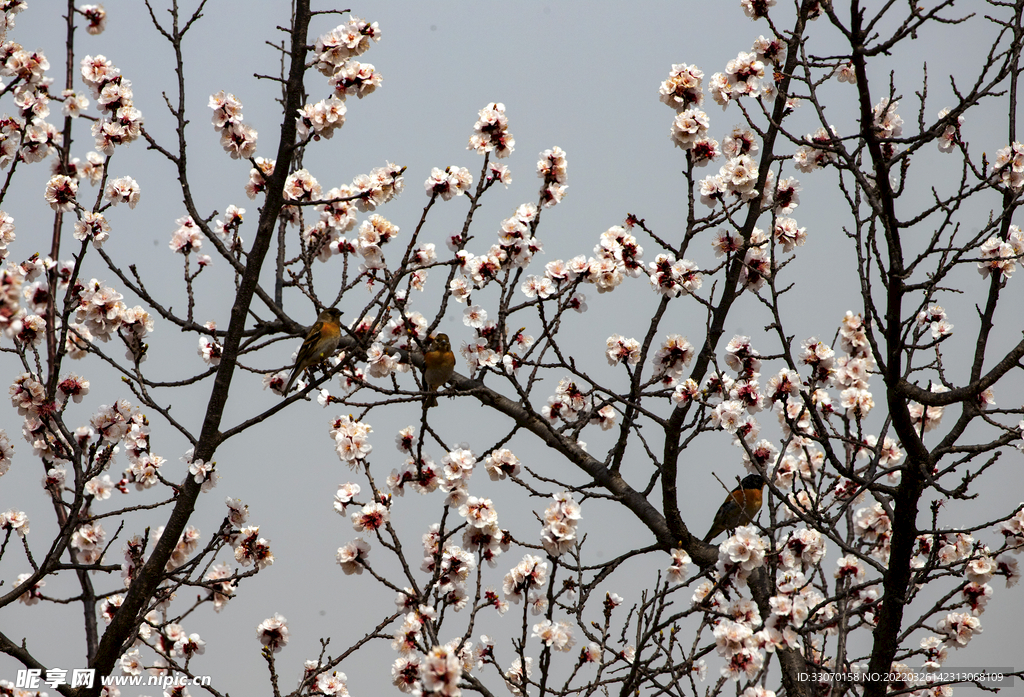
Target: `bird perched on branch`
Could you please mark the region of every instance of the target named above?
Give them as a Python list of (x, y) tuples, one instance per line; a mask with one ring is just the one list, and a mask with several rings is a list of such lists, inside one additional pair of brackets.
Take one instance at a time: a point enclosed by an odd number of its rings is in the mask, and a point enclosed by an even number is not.
[[(453, 375), (455, 364), (455, 357), (452, 351), (449, 338), (446, 334), (441, 333), (431, 339), (424, 353), (424, 382), (426, 391), (434, 392), (443, 386)], [(437, 398), (431, 394), (425, 401), (425, 406), (429, 408), (437, 405)]]
[(296, 379), (306, 370), (317, 365), (333, 354), (338, 347), (341, 339), (340, 310), (336, 308), (328, 308), (320, 313), (317, 320), (311, 328), (298, 352), (294, 368), (284, 389), (283, 393), (287, 395)]
[(739, 486), (730, 492), (716, 514), (711, 528), (703, 539), (706, 544), (723, 532), (751, 523), (761, 508), (763, 499), (763, 489), (765, 482), (762, 476), (758, 474), (752, 474), (743, 478)]

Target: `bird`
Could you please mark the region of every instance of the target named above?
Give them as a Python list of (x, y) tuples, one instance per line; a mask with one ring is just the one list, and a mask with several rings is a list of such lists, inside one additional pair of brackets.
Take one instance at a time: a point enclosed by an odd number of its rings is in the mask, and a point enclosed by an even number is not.
[(303, 343), (298, 352), (294, 368), (284, 389), (283, 394), (287, 395), (296, 379), (306, 370), (318, 364), (334, 353), (338, 347), (341, 339), (340, 310), (336, 308), (328, 308), (321, 312), (316, 321), (309, 331)]
[[(444, 385), (453, 375), (455, 364), (455, 357), (452, 351), (449, 338), (446, 334), (442, 333), (432, 338), (429, 342), (424, 353), (424, 382), (426, 391), (434, 392)], [(430, 395), (425, 401), (425, 408), (433, 407), (438, 404), (436, 396)]]
[(762, 506), (764, 481), (763, 477), (759, 474), (752, 474), (743, 478), (739, 486), (730, 492), (716, 514), (711, 528), (702, 540), (708, 543), (721, 533), (752, 522)]

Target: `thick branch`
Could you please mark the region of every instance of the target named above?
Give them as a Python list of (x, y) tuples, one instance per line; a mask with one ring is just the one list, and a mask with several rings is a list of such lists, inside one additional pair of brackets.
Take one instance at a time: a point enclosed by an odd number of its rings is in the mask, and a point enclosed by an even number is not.
[[(263, 262), (269, 250), (279, 211), (283, 203), (284, 182), (288, 174), (285, 164), (296, 135), (295, 113), (301, 105), (309, 16), (309, 0), (298, 0), (291, 35), (290, 70), (287, 102), (285, 106), (278, 152), (278, 166), (269, 181), (256, 236), (232, 310), (228, 332), (194, 458), (210, 461), (220, 440), (219, 429), (237, 359), (240, 341)], [(124, 601), (104, 635), (92, 665), (100, 675), (109, 674), (126, 643), (130, 641), (150, 598), (164, 576), (164, 568), (194, 509), (201, 486), (188, 476), (162, 535), (150, 557), (129, 589)], [(181, 45), (179, 37), (174, 45), (180, 62)], [(82, 694), (99, 695), (97, 687)]]

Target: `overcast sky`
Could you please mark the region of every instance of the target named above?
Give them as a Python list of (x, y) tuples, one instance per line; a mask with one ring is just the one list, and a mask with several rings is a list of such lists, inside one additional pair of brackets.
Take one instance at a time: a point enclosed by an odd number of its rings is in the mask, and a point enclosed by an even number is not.
[[(710, 76), (769, 29), (744, 17), (738, 1), (613, 3), (372, 3), (352, 11), (379, 24), (384, 39), (361, 58), (383, 73), (383, 87), (363, 100), (349, 99), (346, 124), (338, 134), (307, 149), (306, 166), (327, 190), (390, 160), (407, 166), (405, 193), (380, 212), (409, 234), (427, 201), (422, 185), (431, 167), (464, 166), (477, 176), (481, 157), (465, 148), (479, 109), (494, 101), (504, 102), (517, 148), (507, 162), (513, 175), (511, 188), (490, 191), (475, 219), (476, 252), (486, 250), (500, 223), (521, 203), (536, 200), (535, 162), (540, 151), (558, 145), (568, 153), (569, 194), (561, 205), (544, 212), (540, 233), (546, 253), (538, 262), (590, 253), (601, 232), (635, 214), (665, 237), (677, 236), (685, 225), (684, 154), (668, 140), (673, 111), (658, 101), (658, 87), (674, 63), (695, 63)], [(272, 544), (278, 562), (254, 580), (216, 617), (207, 606), (184, 624), (207, 641), (207, 655), (193, 662), (194, 671), (213, 674), (217, 688), (241, 695), (268, 689), (254, 629), (277, 611), (288, 618), (293, 640), (277, 660), (284, 689), (299, 679), (303, 660), (316, 657), (319, 638), (331, 636), (334, 653), (348, 646), (393, 608), (391, 591), (382, 591), (367, 577), (344, 577), (334, 560), (335, 549), (355, 536), (348, 521), (334, 513), (331, 500), (339, 483), (356, 478), (336, 457), (327, 430), (338, 410), (302, 403), (217, 450), (220, 487), (202, 498), (193, 521), (207, 541), (224, 514), (223, 497), (241, 497)], [(259, 206), (242, 192), (250, 166), (224, 155), (209, 121), (208, 96), (223, 89), (243, 101), (245, 118), (260, 134), (259, 155), (273, 157), (280, 116), (275, 82), (253, 80), (253, 73), (277, 75), (280, 57), (267, 43), (284, 41), (289, 3), (212, 2), (185, 45), (192, 189), (201, 211), (223, 211), (231, 203), (248, 209), (242, 237), (251, 243)], [(831, 340), (844, 311), (861, 307), (833, 178), (829, 172), (802, 177), (801, 206), (795, 215), (810, 235), (789, 276), (805, 289), (791, 303), (788, 333)], [(185, 303), (179, 258), (166, 249), (177, 218), (185, 213), (170, 165), (140, 141), (116, 153), (110, 174), (138, 179), (143, 197), (136, 210), (112, 209), (109, 253), (124, 266), (136, 263), (148, 286), (180, 311)], [(153, 28), (141, 2), (109, 2), (108, 31), (100, 36), (76, 35), (76, 56), (103, 53), (130, 79), (148, 131), (167, 147), (175, 144), (162, 93), (176, 100), (171, 49)], [(897, 88), (910, 101), (928, 61), (930, 119), (950, 92), (947, 76), (965, 70), (990, 44), (989, 30), (980, 24), (931, 32), (897, 52), (871, 76), (881, 85), (895, 67)], [(590, 311), (571, 326), (572, 354), (584, 366), (605, 371), (604, 340), (613, 333), (639, 337), (658, 298), (641, 278), (629, 291), (589, 297)], [(83, 667), (80, 609), (17, 606), (4, 609), (4, 632), (21, 638), (44, 664), (67, 668)], [(693, 487), (680, 490), (684, 519), (702, 534), (722, 497), (711, 472), (729, 482), (743, 467), (727, 433), (692, 448), (686, 462)], [(28, 511), (38, 554), (54, 529), (52, 509), (38, 483), (43, 473), (20, 436), (21, 418), (9, 408), (0, 417), (18, 452), (13, 469), (0, 482), (0, 511), (13, 507)], [(948, 664), (961, 666), (1019, 666), (1020, 590), (1006, 591), (997, 579), (981, 637)], [(48, 250), (52, 218), (41, 197), (49, 169), (36, 164), (2, 206), (17, 222), (14, 261)], [(584, 507), (581, 527), (595, 560), (652, 543), (647, 532), (617, 508)], [(48, 55), (57, 90), (63, 81), (63, 28), (55, 3), (31, 2), (7, 37)], [(1021, 499), (1022, 462), (1015, 452), (994, 467), (983, 501), (956, 507), (964, 525), (1013, 507)], [(147, 369), (165, 380), (202, 370), (193, 335), (182, 339), (168, 323), (157, 322)], [(481, 429), (502, 423), (467, 399), (440, 401), (447, 439), (467, 442), (479, 453), (491, 443), (474, 441)], [(200, 280), (197, 319), (227, 327), (232, 285), (221, 260)], [(378, 694), (395, 654), (383, 644), (342, 667), (353, 695)], [(398, 429), (417, 422), (418, 406), (372, 417), (379, 480), (402, 461), (392, 442)], [(513, 495), (476, 474), (473, 493), (511, 502), (500, 522), (534, 541), (540, 526), (531, 516), (514, 517), (512, 510), (543, 510), (547, 503)], [(990, 104), (987, 116), (972, 112), (964, 131), (990, 155), (1006, 144), (1005, 101)], [(277, 400), (251, 374), (236, 380), (224, 423), (234, 424)], [(464, 198), (434, 207), (423, 236), (440, 250), (466, 211)], [(210, 382), (188, 393), (162, 398), (198, 434)], [(704, 317), (696, 303), (674, 303), (665, 330), (702, 338)], [(103, 379), (97, 362), (72, 367), (93, 380), (90, 409), (129, 394), (123, 386)], [(659, 556), (608, 587), (632, 600), (669, 561)], [(412, 507), (403, 541), (413, 548), (438, 507), (436, 498), (420, 504), (409, 495), (400, 504)], [(748, 296), (731, 319), (725, 333), (759, 336), (766, 321)], [(829, 85), (829, 118), (841, 129), (855, 118), (852, 87)], [(516, 452), (525, 464), (569, 477), (567, 466), (542, 447), (524, 440)], [(176, 467), (188, 445), (153, 417), (153, 448)], [(742, 120), (734, 106), (724, 113), (708, 98), (711, 133), (720, 140)], [(457, 306), (441, 324), (456, 345), (470, 336)], [(961, 278), (973, 295), (960, 303), (962, 327), (972, 327), (971, 305), (983, 287), (978, 276)], [(76, 123), (73, 156), (84, 158), (93, 145), (85, 122)], [(0, 569), (5, 584), (27, 569), (10, 547)], [(315, 309), (296, 295), (285, 306), (299, 322), (312, 323)], [(311, 71), (306, 82), (312, 101), (329, 96), (327, 79)], [(93, 253), (83, 274), (120, 286)], [(1003, 317), (1000, 345), (1018, 340), (1020, 318)], [(332, 15), (315, 18), (310, 38), (332, 29), (342, 18)], [(792, 128), (801, 133), (815, 130), (813, 112), (797, 113)], [(511, 554), (489, 573), (493, 586), (519, 558)], [(507, 637), (509, 617), (475, 632)], [(0, 679), (14, 679), (18, 665), (0, 656)], [(715, 263), (709, 244), (693, 252), (702, 267)], [(586, 432), (591, 452), (603, 453), (607, 438)], [(20, 369), (9, 356), (2, 359), (8, 384)], [(812, 27), (811, 47), (823, 51), (829, 39), (815, 37)], [(947, 180), (937, 154), (936, 159), (936, 181)], [(280, 350), (281, 367), (297, 342)], [(62, 584), (51, 580), (45, 591), (57, 593)], [(109, 556), (121, 560), (119, 542)]]

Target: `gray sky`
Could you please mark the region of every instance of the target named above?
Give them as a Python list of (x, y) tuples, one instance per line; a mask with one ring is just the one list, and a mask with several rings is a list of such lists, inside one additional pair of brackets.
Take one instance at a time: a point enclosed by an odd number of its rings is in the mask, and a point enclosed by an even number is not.
[[(361, 58), (383, 73), (383, 87), (363, 100), (349, 99), (346, 125), (332, 138), (307, 149), (306, 166), (327, 190), (390, 160), (408, 166), (405, 193), (379, 212), (403, 229), (397, 245), (411, 233), (427, 200), (421, 185), (432, 167), (465, 166), (478, 177), (481, 157), (465, 149), (478, 110), (494, 100), (505, 104), (517, 151), (508, 159), (513, 186), (489, 192), (475, 221), (473, 251), (485, 251), (501, 223), (520, 203), (537, 200), (537, 153), (556, 144), (568, 153), (569, 192), (562, 204), (544, 212), (540, 233), (546, 249), (538, 263), (590, 253), (600, 234), (633, 212), (664, 237), (677, 237), (685, 224), (684, 155), (667, 138), (674, 113), (656, 98), (672, 63), (695, 63), (710, 77), (769, 28), (744, 18), (737, 2), (646, 2), (624, 10), (622, 3), (382, 3), (352, 8), (355, 14), (379, 23), (384, 39)], [(224, 514), (223, 497), (241, 497), (277, 555), (275, 566), (241, 585), (239, 596), (216, 617), (207, 606), (183, 624), (207, 642), (206, 655), (192, 662), (193, 671), (213, 674), (216, 687), (242, 695), (266, 688), (267, 678), (254, 627), (277, 611), (288, 618), (292, 641), (277, 660), (283, 688), (297, 682), (303, 660), (316, 657), (319, 637), (331, 636), (332, 654), (351, 644), (392, 608), (392, 597), (369, 578), (343, 576), (333, 552), (357, 534), (331, 508), (337, 484), (360, 480), (336, 459), (327, 421), (342, 411), (301, 403), (217, 450), (221, 484), (202, 498), (193, 521), (207, 541)], [(279, 56), (263, 42), (283, 40), (288, 2), (212, 3), (185, 45), (192, 187), (201, 211), (223, 211), (231, 203), (248, 209), (242, 237), (251, 243), (259, 203), (244, 196), (249, 166), (222, 153), (205, 105), (210, 94), (226, 89), (244, 102), (245, 120), (260, 132), (260, 156), (273, 156), (279, 115), (275, 82), (253, 80), (253, 73), (276, 74)], [(845, 310), (860, 308), (832, 172), (802, 175), (801, 206), (794, 215), (810, 235), (789, 276), (808, 285), (790, 304), (789, 333), (830, 341)], [(110, 175), (132, 175), (141, 185), (142, 199), (136, 210), (112, 209), (109, 252), (125, 266), (135, 262), (148, 285), (180, 311), (184, 306), (180, 259), (166, 248), (177, 218), (185, 213), (170, 165), (139, 142), (116, 153)], [(169, 147), (174, 133), (160, 94), (175, 90), (170, 48), (154, 31), (141, 3), (110, 2), (108, 31), (98, 37), (76, 34), (77, 57), (102, 52), (130, 79), (148, 131)], [(909, 127), (924, 60), (931, 80), (926, 118), (932, 118), (950, 93), (947, 76), (967, 67), (991, 42), (979, 23), (965, 30), (933, 30), (896, 54), (871, 77), (880, 86), (893, 66)], [(640, 337), (657, 297), (642, 277), (607, 296), (588, 290), (589, 313), (574, 318), (572, 353), (581, 365), (608, 378), (603, 341), (612, 333)], [(79, 607), (6, 608), (2, 625), (49, 666), (71, 668), (83, 666)], [(9, 408), (0, 417), (18, 452), (12, 469), (0, 482), (0, 510), (17, 507), (30, 514), (36, 554), (54, 530), (52, 511), (38, 483), (43, 473), (20, 434), (21, 419)], [(702, 534), (722, 497), (711, 472), (728, 482), (742, 469), (738, 452), (724, 433), (692, 449), (686, 463), (696, 488), (681, 491), (684, 520)], [(959, 666), (1006, 666), (1020, 660), (1012, 639), (1021, 616), (1019, 598), (997, 579), (981, 637), (947, 662)], [(51, 218), (40, 196), (49, 170), (36, 164), (3, 206), (18, 225), (12, 260), (48, 250)], [(587, 504), (580, 527), (595, 561), (650, 543), (649, 534), (618, 508)], [(57, 87), (62, 82), (63, 32), (55, 7), (32, 1), (8, 37), (48, 55)], [(477, 454), (486, 452), (503, 423), (467, 399), (441, 400), (439, 423), (450, 442), (468, 442)], [(1021, 456), (1013, 452), (993, 468), (983, 498), (954, 507), (964, 525), (1010, 509), (1021, 499)], [(168, 323), (158, 321), (147, 369), (167, 380), (202, 370), (194, 336), (181, 337)], [(541, 526), (524, 509), (543, 511), (548, 502), (527, 499), (477, 472), (470, 493), (495, 498), (501, 524), (533, 543)], [(392, 441), (399, 428), (418, 422), (418, 405), (371, 414), (377, 481), (402, 463)], [(219, 260), (197, 285), (197, 318), (227, 326), (232, 287), (225, 262)], [(371, 694), (389, 678), (394, 652), (382, 644), (342, 667), (353, 695)], [(966, 138), (991, 154), (1007, 143), (1004, 100), (967, 119)], [(415, 549), (440, 500), (408, 494), (395, 506), (406, 549)], [(251, 374), (237, 375), (224, 423), (233, 424), (276, 401)], [(78, 410), (84, 423), (97, 405), (129, 394), (105, 378), (95, 360), (70, 367), (93, 381), (89, 401)], [(444, 252), (444, 238), (462, 221), (465, 199), (436, 205), (422, 236)], [(725, 335), (749, 334), (765, 355), (778, 347), (757, 339), (766, 321), (748, 295), (731, 319)], [(579, 481), (552, 452), (521, 438), (510, 446), (526, 465)], [(659, 554), (607, 586), (632, 601), (669, 559)], [(162, 397), (197, 434), (210, 382), (188, 392)], [(983, 287), (978, 275), (960, 277), (969, 297), (944, 303), (967, 340), (976, 321), (970, 308)], [(171, 480), (183, 471), (178, 459), (188, 446), (154, 416), (153, 450), (167, 458)], [(695, 303), (675, 302), (665, 330), (702, 339), (704, 316)], [(845, 133), (855, 117), (852, 87), (830, 85), (829, 119)], [(735, 106), (724, 112), (707, 98), (712, 135), (720, 140), (742, 120)], [(455, 305), (440, 326), (457, 344), (471, 335)], [(28, 568), (12, 543), (0, 568), (5, 584)], [(84, 274), (121, 287), (95, 254), (89, 254)], [(473, 633), (505, 637), (516, 621), (511, 611), (502, 624), (488, 621)], [(296, 295), (285, 306), (299, 321), (312, 323), (316, 311)], [(82, 158), (93, 147), (86, 123), (78, 122), (73, 155)], [(313, 102), (330, 94), (326, 79), (311, 72), (306, 84)], [(1020, 319), (1003, 316), (1000, 346), (1017, 341)], [(496, 586), (520, 555), (508, 554), (484, 581)], [(790, 126), (799, 133), (814, 131), (814, 114), (805, 107)], [(697, 240), (693, 256), (703, 268), (715, 263), (709, 244)], [(310, 37), (328, 31), (343, 19), (336, 15), (316, 18)], [(604, 453), (609, 436), (585, 431), (591, 452)], [(943, 160), (930, 150), (923, 156), (941, 183)], [(0, 679), (14, 679), (17, 664), (0, 657)], [(135, 518), (139, 530), (127, 528), (121, 539), (163, 519)], [(764, 413), (765, 437), (775, 437), (775, 418)], [(370, 561), (390, 569), (376, 543)], [(7, 384), (19, 368), (5, 357)], [(122, 454), (110, 473), (113, 479), (127, 464)], [(431, 319), (433, 306), (425, 297), (419, 307)], [(44, 591), (57, 594), (63, 585), (51, 580)], [(279, 349), (281, 367), (295, 346)], [(121, 559), (118, 541), (108, 559)], [(827, 44), (811, 34), (816, 51)], [(1007, 393), (999, 406), (1016, 406)]]

